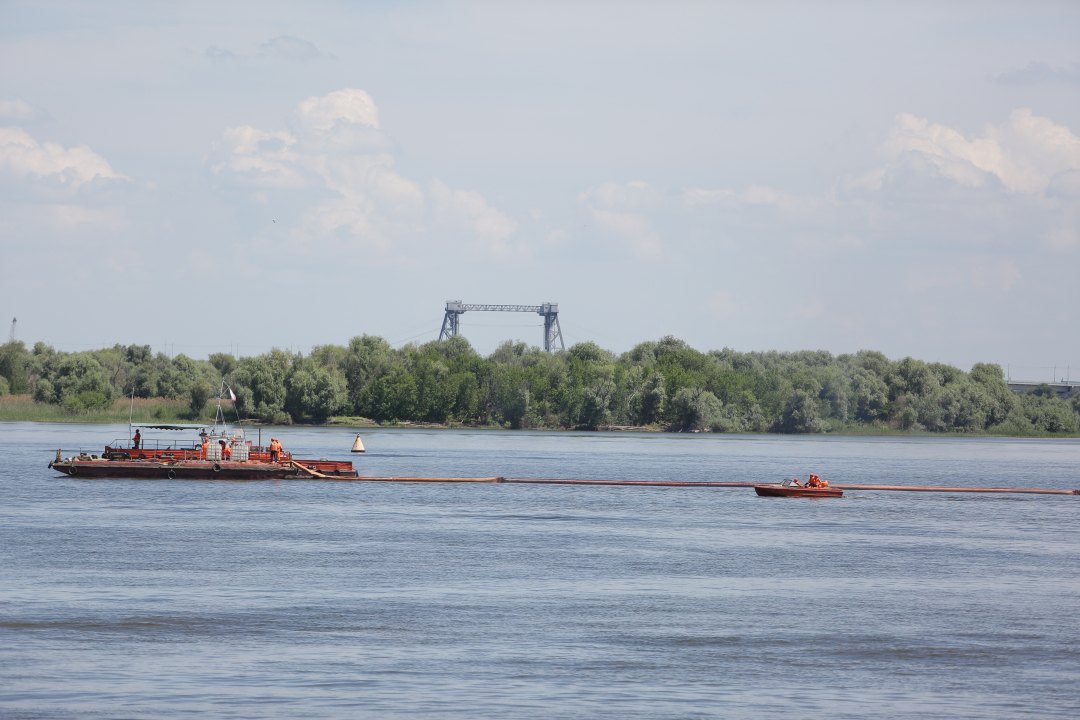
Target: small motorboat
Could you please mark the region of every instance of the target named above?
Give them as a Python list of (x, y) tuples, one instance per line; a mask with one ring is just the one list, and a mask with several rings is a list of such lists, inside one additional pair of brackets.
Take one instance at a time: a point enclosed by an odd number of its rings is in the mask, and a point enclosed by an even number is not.
[(843, 490), (826, 487), (808, 487), (800, 485), (794, 485), (789, 479), (777, 484), (761, 484), (753, 486), (757, 495), (765, 497), (805, 497), (818, 498), (843, 496)]

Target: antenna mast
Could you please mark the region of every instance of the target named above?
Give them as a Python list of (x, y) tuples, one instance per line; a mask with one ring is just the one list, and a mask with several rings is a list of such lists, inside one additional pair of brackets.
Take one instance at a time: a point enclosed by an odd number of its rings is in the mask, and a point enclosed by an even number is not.
[(16, 333), (16, 328), (17, 318), (13, 318), (9, 338), (9, 342), (14, 342)]

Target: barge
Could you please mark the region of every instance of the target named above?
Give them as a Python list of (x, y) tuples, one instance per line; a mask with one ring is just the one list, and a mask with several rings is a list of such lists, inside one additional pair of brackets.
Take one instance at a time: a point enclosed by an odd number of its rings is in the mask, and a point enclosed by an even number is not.
[(93, 478), (174, 479), (205, 480), (209, 479), (256, 480), (305, 478), (334, 479), (358, 479), (358, 474), (350, 462), (319, 460), (289, 460), (276, 462), (250, 461), (214, 461), (197, 459), (175, 460), (153, 458), (131, 459), (113, 459), (82, 454), (50, 462), (49, 467), (55, 471), (76, 477)]
[[(295, 478), (357, 479), (359, 475), (350, 461), (297, 459), (273, 440), (270, 446), (261, 446), (261, 429), (258, 444), (252, 444), (242, 428), (232, 430), (224, 423), (220, 393), (214, 425), (160, 424), (128, 424), (128, 439), (115, 439), (106, 445), (101, 455), (83, 452), (63, 458), (63, 450), (57, 450), (56, 458), (47, 465), (52, 470), (71, 476), (90, 478), (195, 479), (259, 480)], [(142, 429), (177, 431), (198, 430), (197, 440), (147, 439), (142, 438)], [(223, 380), (222, 393), (227, 388)]]

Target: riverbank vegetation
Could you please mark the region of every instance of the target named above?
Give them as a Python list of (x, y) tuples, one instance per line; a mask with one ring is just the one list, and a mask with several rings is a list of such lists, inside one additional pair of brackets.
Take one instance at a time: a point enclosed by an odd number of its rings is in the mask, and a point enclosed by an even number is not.
[(588, 341), (553, 355), (522, 343), (505, 342), (487, 358), (479, 355), (463, 337), (394, 349), (382, 338), (364, 335), (343, 346), (317, 346), (307, 356), (276, 349), (262, 355), (237, 358), (220, 352), (203, 360), (152, 353), (149, 346), (129, 345), (75, 353), (59, 352), (41, 341), (28, 350), (21, 341), (0, 346), (0, 395), (23, 395), (0, 402), (0, 420), (127, 421), (128, 398), (134, 391), (140, 422), (212, 419), (212, 398), (217, 398), (223, 377), (238, 398), (230, 416), (264, 423), (325, 422), (338, 416), (353, 424), (365, 422), (594, 430), (614, 426), (702, 432), (857, 433), (970, 433), (1024, 436), (1069, 435), (1080, 433), (1080, 395), (1063, 402), (1048, 385), (1022, 396), (1009, 391), (998, 365), (977, 363), (969, 372), (947, 365), (906, 358), (892, 361), (874, 350), (836, 356), (824, 351), (742, 353), (727, 349), (702, 352), (671, 336), (641, 344), (618, 356)]

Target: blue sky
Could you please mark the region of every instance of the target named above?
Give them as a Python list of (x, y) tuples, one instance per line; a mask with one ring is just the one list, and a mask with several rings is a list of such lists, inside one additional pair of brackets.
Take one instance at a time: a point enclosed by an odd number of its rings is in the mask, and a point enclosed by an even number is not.
[[(0, 312), (19, 318), (18, 337), (73, 349), (118, 342), (171, 346), (190, 355), (343, 342), (360, 333), (380, 334), (397, 344), (436, 338), (446, 299), (485, 304), (559, 302), (567, 342), (591, 340), (616, 351), (671, 333), (699, 348), (878, 350), (957, 364), (991, 360), (1049, 378), (1052, 365), (1080, 367), (1080, 335), (1075, 330), (1080, 243), (1080, 9), (1069, 3), (542, 3), (79, 3), (5, 2), (0, 9)], [(484, 353), (506, 337), (541, 343), (539, 316), (477, 313), (463, 317), (463, 332)]]

